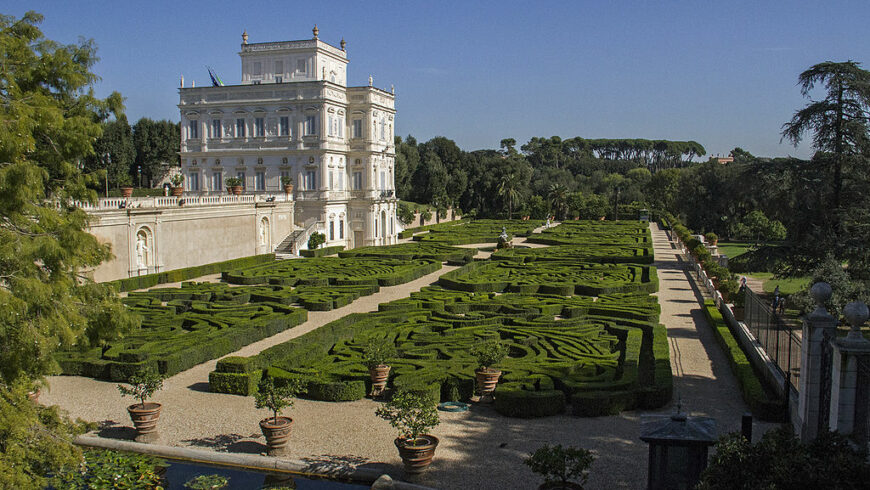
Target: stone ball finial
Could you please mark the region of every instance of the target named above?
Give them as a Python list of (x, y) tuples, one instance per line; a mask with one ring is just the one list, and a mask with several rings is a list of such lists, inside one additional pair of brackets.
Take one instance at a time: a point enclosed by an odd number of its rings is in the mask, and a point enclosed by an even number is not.
[(248, 35), (246, 31), (247, 30), (244, 30), (242, 36), (243, 44), (248, 44)]
[(817, 282), (811, 287), (810, 292), (811, 296), (818, 306), (823, 307), (827, 301), (831, 299), (832, 293), (832, 288), (828, 283), (824, 282)]
[(319, 37), (319, 30), (316, 24), (315, 24), (313, 29), (312, 30), (314, 37), (314, 38), (316, 41)]
[(852, 326), (852, 330), (860, 331), (861, 326), (870, 318), (870, 310), (866, 304), (859, 301), (851, 302), (846, 305), (843, 310), (843, 314), (847, 322)]
[(342, 38), (340, 42), (340, 46), (342, 51), (346, 51), (346, 42), (344, 38)]

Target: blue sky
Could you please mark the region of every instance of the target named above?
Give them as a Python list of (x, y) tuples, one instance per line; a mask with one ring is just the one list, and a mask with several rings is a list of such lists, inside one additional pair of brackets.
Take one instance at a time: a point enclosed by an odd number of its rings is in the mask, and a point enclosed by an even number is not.
[(464, 149), (497, 148), (502, 138), (512, 137), (522, 144), (533, 136), (697, 140), (712, 154), (724, 154), (737, 145), (760, 156), (810, 156), (811, 148), (780, 143), (780, 126), (805, 103), (796, 84), (799, 73), (817, 62), (851, 60), (866, 63), (870, 47), (870, 1), (578, 1), (568, 2), (463, 1), (231, 2), (215, 1), (82, 2), (29, 0), (0, 10), (19, 18), (27, 8), (46, 15), (41, 28), (48, 38), (69, 43), (82, 36), (96, 40), (101, 60), (93, 70), (103, 78), (97, 90), (102, 96), (116, 89), (126, 97), (127, 117), (179, 120), (177, 88), (180, 76), (207, 84), (206, 64), (214, 67), (226, 83), (238, 83), (241, 71), (238, 56), (241, 32), (247, 28), (250, 43), (310, 38), (313, 25), (318, 23), (321, 39), (337, 46), (343, 36), (347, 41), (349, 85), (365, 85), (370, 74), (378, 88), (397, 87), (397, 135), (413, 134), (420, 141), (439, 135), (453, 139)]

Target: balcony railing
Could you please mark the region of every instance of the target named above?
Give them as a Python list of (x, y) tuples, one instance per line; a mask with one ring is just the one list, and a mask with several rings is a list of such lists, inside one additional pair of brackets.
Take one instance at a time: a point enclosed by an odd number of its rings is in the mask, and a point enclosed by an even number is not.
[(182, 206), (214, 206), (261, 203), (270, 202), (287, 202), (293, 199), (282, 193), (277, 194), (262, 194), (222, 195), (190, 196), (131, 197), (101, 198), (97, 204), (93, 204), (76, 201), (75, 206), (86, 211), (101, 211), (123, 209), (150, 208), (170, 208)]

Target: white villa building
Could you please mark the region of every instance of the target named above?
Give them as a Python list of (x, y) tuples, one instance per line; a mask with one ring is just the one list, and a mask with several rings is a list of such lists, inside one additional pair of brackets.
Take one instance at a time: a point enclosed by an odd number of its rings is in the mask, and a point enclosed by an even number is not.
[[(313, 39), (281, 42), (249, 43), (246, 31), (241, 46), (241, 85), (185, 87), (182, 79), (180, 92), (181, 136), (181, 163), (186, 197), (226, 194), (225, 179), (236, 176), (242, 180), (245, 194), (258, 194), (257, 199), (275, 195), (277, 201), (295, 200), (294, 236), (285, 238), (277, 251), (287, 253), (294, 242), (301, 245), (314, 230), (326, 234), (326, 246), (343, 245), (347, 248), (396, 243), (397, 229), (394, 177), (395, 148), (394, 143), (395, 93), (373, 87), (371, 76), (366, 86), (348, 87), (346, 78), (347, 54), (344, 39), (337, 48), (321, 40), (315, 25)], [(292, 195), (284, 195), (281, 176), (292, 176), (294, 187)], [(282, 237), (275, 237), (275, 244), (282, 242)]]

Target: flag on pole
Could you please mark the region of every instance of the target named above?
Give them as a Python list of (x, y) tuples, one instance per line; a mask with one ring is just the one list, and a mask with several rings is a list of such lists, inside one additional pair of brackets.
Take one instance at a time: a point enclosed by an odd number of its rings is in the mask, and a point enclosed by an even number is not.
[(223, 83), (219, 76), (215, 73), (211, 67), (207, 66), (206, 66), (212, 83), (215, 87), (219, 86), (223, 86)]

